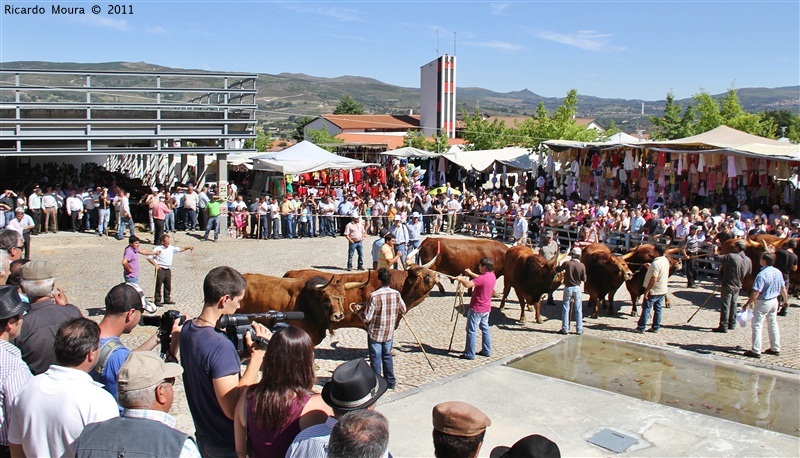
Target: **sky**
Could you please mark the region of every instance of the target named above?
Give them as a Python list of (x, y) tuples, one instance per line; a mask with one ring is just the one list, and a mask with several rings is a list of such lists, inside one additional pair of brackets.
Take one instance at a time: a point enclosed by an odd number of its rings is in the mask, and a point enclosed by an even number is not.
[[(662, 100), (670, 90), (678, 100), (705, 91), (715, 95), (731, 88), (800, 86), (800, 1), (505, 1), (501, 2), (401, 1), (193, 1), (133, 0), (117, 3), (133, 14), (109, 14), (109, 2), (96, 3), (83, 1), (41, 2), (0, 0), (0, 62), (19, 61), (89, 62), (138, 61), (188, 69), (276, 74), (286, 72), (325, 77), (352, 75), (373, 78), (389, 84), (419, 88), (419, 68), (444, 53), (457, 55), (457, 87), (478, 87), (503, 92), (526, 89), (546, 97), (564, 97), (571, 88), (582, 95), (627, 99)], [(51, 6), (84, 7), (84, 14), (52, 14)], [(26, 15), (13, 8), (41, 6), (46, 14)], [(100, 6), (100, 14), (92, 14), (92, 5)]]

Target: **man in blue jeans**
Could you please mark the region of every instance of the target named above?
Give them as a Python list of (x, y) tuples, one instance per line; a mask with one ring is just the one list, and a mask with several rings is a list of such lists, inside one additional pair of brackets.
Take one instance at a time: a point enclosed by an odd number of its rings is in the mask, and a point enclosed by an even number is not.
[(655, 245), (655, 248), (657, 256), (647, 268), (647, 272), (644, 281), (645, 288), (643, 310), (637, 325), (636, 332), (640, 333), (644, 333), (651, 311), (653, 311), (653, 321), (649, 332), (657, 333), (660, 328), (661, 315), (665, 297), (668, 292), (669, 262), (664, 255), (667, 247), (660, 243)]
[(351, 215), (351, 222), (345, 227), (344, 234), (349, 243), (348, 250), (347, 270), (350, 271), (352, 268), (353, 255), (357, 252), (358, 256), (358, 270), (363, 270), (363, 240), (365, 232), (359, 216), (357, 212), (353, 212)]
[(465, 287), (473, 289), (468, 317), (466, 343), (464, 352), (459, 358), (471, 360), (475, 358), (475, 347), (477, 330), (479, 326), (482, 333), (482, 350), (477, 354), (487, 357), (491, 356), (491, 339), (489, 331), (488, 319), (490, 314), (492, 293), (496, 282), (496, 277), (493, 271), (494, 263), (489, 257), (483, 257), (479, 263), (479, 275), (468, 269), (464, 271), (471, 279), (464, 276), (459, 276), (455, 279)]
[(567, 335), (570, 327), (569, 322), (570, 302), (574, 299), (574, 317), (576, 324), (576, 334), (579, 335), (583, 334), (582, 314), (582, 301), (581, 297), (582, 291), (581, 284), (586, 281), (586, 271), (585, 267), (580, 261), (581, 249), (576, 247), (571, 250), (571, 259), (560, 266), (555, 270), (558, 272), (563, 271), (565, 288), (563, 298), (562, 323), (562, 328), (558, 334)]
[(393, 343), (393, 333), (401, 316), (406, 313), (406, 306), (399, 292), (390, 287), (391, 273), (387, 268), (380, 268), (378, 272), (378, 278), (383, 286), (371, 294), (364, 310), (360, 312), (361, 317), (367, 328), (370, 365), (376, 374), (385, 378), (389, 389), (394, 389), (396, 385), (393, 367), (392, 347)]

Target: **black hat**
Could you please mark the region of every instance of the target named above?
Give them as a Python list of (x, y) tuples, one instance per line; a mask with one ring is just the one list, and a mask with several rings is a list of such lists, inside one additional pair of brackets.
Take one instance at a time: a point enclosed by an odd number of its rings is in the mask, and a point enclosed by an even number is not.
[(28, 303), (22, 301), (19, 295), (17, 286), (9, 285), (7, 286), (0, 286), (0, 320), (5, 320), (22, 314), (31, 308)]
[(365, 360), (360, 358), (340, 364), (334, 371), (330, 381), (325, 384), (322, 390), (322, 398), (330, 406), (338, 410), (349, 411), (367, 408), (376, 402), (387, 390), (387, 383), (385, 379), (375, 374)]
[(560, 458), (561, 454), (557, 444), (547, 438), (540, 435), (529, 435), (516, 442), (512, 447), (502, 446), (495, 447), (490, 454), (490, 458)]

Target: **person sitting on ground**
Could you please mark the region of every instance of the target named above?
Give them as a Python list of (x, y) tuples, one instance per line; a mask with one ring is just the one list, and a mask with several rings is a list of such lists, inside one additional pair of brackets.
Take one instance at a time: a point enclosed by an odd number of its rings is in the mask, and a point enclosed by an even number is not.
[(516, 442), (512, 447), (502, 446), (498, 446), (493, 449), (490, 454), (490, 458), (560, 458), (561, 454), (557, 444), (545, 437), (540, 435), (529, 435)]
[(14, 402), (19, 392), (33, 376), (21, 357), (20, 350), (9, 341), (18, 335), (23, 322), (23, 315), (30, 309), (30, 305), (22, 300), (18, 293), (18, 288), (14, 286), (1, 286), (0, 291), (0, 400), (0, 423), (2, 430), (0, 437), (0, 456), (10, 456), (7, 438), (9, 411), (10, 407)]
[(333, 409), (333, 416), (328, 418), (325, 423), (312, 426), (300, 432), (295, 438), (286, 454), (286, 458), (322, 457), (327, 455), (328, 445), (331, 432), (336, 423), (346, 414), (355, 410), (374, 409), (378, 400), (387, 390), (387, 383), (383, 378), (376, 375), (364, 359), (358, 358), (341, 364), (335, 369), (329, 382), (324, 385), (322, 391), (322, 399)]
[(37, 260), (25, 264), (22, 268), (21, 288), (31, 305), (31, 309), (26, 315), (19, 336), (12, 342), (21, 350), (23, 359), (30, 366), (32, 374), (37, 375), (46, 371), (51, 365), (56, 363), (56, 357), (53, 346), (56, 329), (67, 320), (82, 317), (80, 310), (72, 304), (68, 304), (63, 293), (60, 289), (55, 289), (55, 267), (52, 263)]
[(333, 427), (328, 448), (328, 458), (380, 458), (387, 455), (389, 439), (389, 428), (388, 421), (381, 413), (371, 410), (357, 410), (348, 413)]
[(184, 372), (178, 363), (166, 363), (153, 353), (147, 352), (136, 352), (129, 355), (119, 370), (118, 388), (120, 405), (124, 408), (122, 416), (86, 426), (76, 442), (76, 458), (100, 456), (123, 456), (130, 454), (141, 456), (157, 456), (187, 458), (201, 456), (194, 440), (190, 435), (175, 429), (176, 421), (169, 413), (175, 397), (174, 388), (175, 378)]
[(481, 448), (487, 427), (491, 425), (491, 421), (488, 416), (476, 407), (468, 403), (460, 401), (449, 401), (435, 405), (432, 412), (433, 428), (433, 437), (434, 453), (436, 458), (473, 458), (478, 456)]
[(75, 442), (86, 425), (117, 417), (119, 413), (115, 399), (87, 375), (96, 364), (99, 356), (99, 326), (94, 321), (81, 317), (64, 322), (57, 330), (53, 345), (56, 361), (48, 370), (30, 380), (20, 392), (10, 410), (8, 440), (12, 456), (43, 457), (54, 457), (73, 456), (75, 452)]
[(309, 336), (304, 330), (290, 325), (274, 334), (267, 347), (262, 366), (262, 377), (260, 382), (247, 388), (239, 398), (234, 415), (234, 430), (237, 455), (244, 457), (249, 453), (253, 456), (284, 456), (293, 440), (299, 432), (311, 426), (323, 423), (333, 412), (319, 394), (314, 394), (312, 390), (316, 379), (314, 372), (314, 346)]

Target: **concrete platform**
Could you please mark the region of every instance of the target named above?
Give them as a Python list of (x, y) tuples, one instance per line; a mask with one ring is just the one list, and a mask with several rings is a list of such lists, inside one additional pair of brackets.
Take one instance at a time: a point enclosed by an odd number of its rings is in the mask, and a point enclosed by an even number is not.
[(492, 424), (488, 429), (480, 456), (487, 456), (496, 445), (509, 446), (528, 434), (542, 434), (557, 443), (563, 456), (612, 456), (617, 454), (586, 441), (605, 427), (635, 438), (638, 442), (619, 455), (661, 457), (692, 456), (800, 457), (800, 438), (637, 399), (606, 391), (507, 367), (503, 363), (516, 359), (515, 356), (474, 370), (438, 381), (392, 396), (379, 403), (377, 409), (389, 418), (391, 431), (390, 450), (395, 457), (433, 457), (431, 413), (434, 405), (442, 401), (459, 400), (476, 405), (491, 418)]

